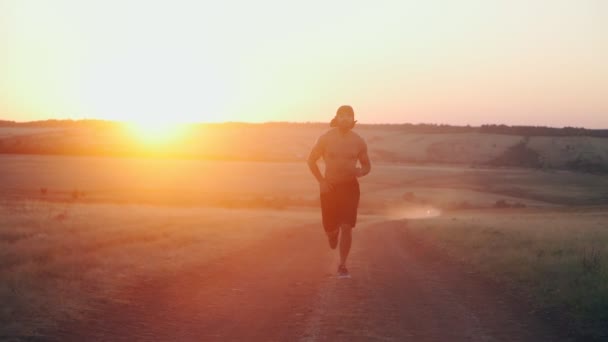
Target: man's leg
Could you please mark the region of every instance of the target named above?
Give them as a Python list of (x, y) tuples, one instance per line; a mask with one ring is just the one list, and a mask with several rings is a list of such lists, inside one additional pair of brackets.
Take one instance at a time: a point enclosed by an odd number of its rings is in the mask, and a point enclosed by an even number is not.
[(321, 209), (323, 226), (327, 236), (329, 244), (331, 249), (335, 249), (337, 247), (340, 228), (336, 221), (337, 217), (337, 207), (335, 198), (334, 193), (330, 191), (330, 192), (320, 194)]
[(336, 228), (335, 230), (329, 231), (326, 232), (328, 239), (329, 244), (331, 249), (335, 249), (337, 247), (338, 241), (339, 231), (340, 233), (340, 228)]
[(347, 224), (342, 224), (340, 227), (341, 232), (340, 241), (340, 265), (345, 266), (348, 255), (351, 247), (352, 237), (352, 229), (353, 227)]

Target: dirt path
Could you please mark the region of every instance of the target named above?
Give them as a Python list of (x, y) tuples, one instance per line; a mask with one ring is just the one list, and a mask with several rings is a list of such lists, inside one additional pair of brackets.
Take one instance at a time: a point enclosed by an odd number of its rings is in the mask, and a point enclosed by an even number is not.
[(56, 335), (57, 340), (71, 341), (370, 341), (560, 341), (544, 325), (511, 302), (485, 287), (472, 275), (466, 275), (410, 238), (405, 222), (365, 223), (356, 228), (350, 263), (352, 279), (335, 279), (334, 274), (338, 259), (336, 251), (330, 251), (319, 227), (302, 227), (287, 229), (227, 257), (182, 274), (170, 275), (161, 279), (141, 281), (119, 295), (123, 304), (99, 307), (86, 321), (65, 325)]

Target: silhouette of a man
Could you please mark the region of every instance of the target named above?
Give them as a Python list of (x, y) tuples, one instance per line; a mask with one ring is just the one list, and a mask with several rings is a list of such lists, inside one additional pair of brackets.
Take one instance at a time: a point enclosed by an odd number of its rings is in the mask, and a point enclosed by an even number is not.
[[(371, 164), (367, 150), (367, 145), (364, 139), (352, 130), (355, 124), (353, 107), (344, 105), (338, 108), (336, 115), (331, 121), (330, 125), (331, 129), (320, 136), (317, 140), (309, 155), (307, 163), (312, 173), (319, 183), (323, 226), (328, 238), (330, 247), (335, 250), (340, 235), (340, 263), (338, 267), (338, 277), (349, 277), (346, 262), (350, 249), (352, 240), (352, 230), (356, 224), (360, 193), (358, 178), (367, 175), (371, 169)], [(323, 176), (316, 162), (320, 157), (324, 159), (325, 171)], [(360, 167), (356, 167), (359, 160)]]

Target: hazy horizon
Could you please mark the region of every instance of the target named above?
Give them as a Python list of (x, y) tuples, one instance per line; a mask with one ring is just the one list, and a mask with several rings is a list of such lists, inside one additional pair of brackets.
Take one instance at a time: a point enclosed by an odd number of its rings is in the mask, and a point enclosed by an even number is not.
[[(480, 127), (486, 125), (494, 125), (498, 126), (503, 125), (513, 127), (517, 126), (530, 127), (542, 127), (559, 129), (564, 128), (581, 128), (589, 130), (607, 130), (608, 126), (604, 127), (593, 128), (581, 126), (562, 126), (540, 125), (513, 125), (502, 123), (482, 123), (478, 125), (456, 124), (451, 124), (439, 122), (362, 122), (358, 121), (357, 124), (370, 125), (444, 125), (456, 127)], [(252, 121), (207, 121), (181, 122), (180, 125), (194, 125), (217, 124), (303, 124), (328, 124), (329, 120), (327, 121), (260, 121), (256, 122)], [(52, 121), (72, 121), (76, 122), (83, 121), (97, 121), (121, 124), (129, 124), (129, 120), (122, 120), (91, 118), (79, 118), (75, 119), (69, 118), (49, 118), (26, 121), (10, 120), (0, 117), (0, 122), (5, 121), (14, 122), (18, 124), (25, 124)]]
[(160, 124), (187, 122), (328, 122), (339, 105), (351, 104), (360, 123), (432, 123), (465, 126), (489, 125), (608, 128), (608, 63), (608, 3), (597, 0), (578, 1), (490, 1), (470, 0), (456, 3), (445, 1), (380, 1), (373, 4), (344, 2), (288, 4), (269, 0), (253, 3), (238, 1), (228, 3), (116, 1), (72, 1), (0, 0), (0, 43), (4, 50), (0, 62), (0, 118), (21, 122), (54, 119), (95, 119)]

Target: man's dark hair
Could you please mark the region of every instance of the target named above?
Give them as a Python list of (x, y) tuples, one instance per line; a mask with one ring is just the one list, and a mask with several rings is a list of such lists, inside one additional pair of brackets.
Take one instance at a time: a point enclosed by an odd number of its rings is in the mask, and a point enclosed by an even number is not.
[[(345, 114), (350, 115), (354, 117), (354, 112), (353, 108), (349, 105), (342, 105), (337, 109), (335, 117), (331, 120), (330, 125), (330, 127), (337, 127), (337, 117), (341, 114)], [(354, 128), (356, 121), (352, 121), (354, 122), (350, 128)]]

